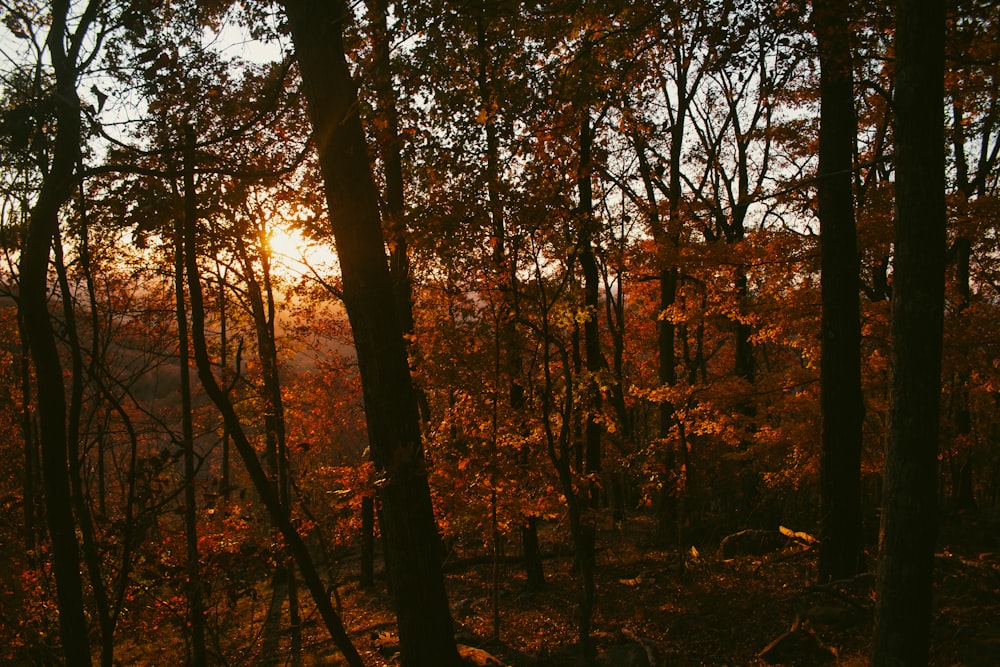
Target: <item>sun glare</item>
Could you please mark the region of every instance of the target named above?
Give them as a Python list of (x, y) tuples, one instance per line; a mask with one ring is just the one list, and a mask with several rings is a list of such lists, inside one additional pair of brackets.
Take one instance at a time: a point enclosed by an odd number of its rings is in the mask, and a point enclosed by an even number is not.
[(298, 230), (282, 227), (271, 229), (268, 239), (268, 246), (272, 255), (282, 258), (288, 257), (297, 260), (309, 250), (310, 243), (306, 240)]
[(336, 265), (336, 257), (331, 247), (306, 238), (300, 231), (290, 227), (280, 225), (273, 228), (270, 232), (268, 239), (268, 245), (273, 265), (279, 270), (296, 275), (312, 272), (313, 269), (331, 267)]

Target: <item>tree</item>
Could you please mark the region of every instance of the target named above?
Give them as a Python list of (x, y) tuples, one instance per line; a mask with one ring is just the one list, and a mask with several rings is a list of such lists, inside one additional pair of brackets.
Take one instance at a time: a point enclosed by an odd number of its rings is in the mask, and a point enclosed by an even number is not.
[(286, 0), (284, 4), (301, 73), (326, 193), (328, 212), (342, 272), (344, 301), (353, 332), (364, 395), (371, 456), (379, 477), (378, 488), (383, 510), (382, 525), (398, 623), (402, 665), (459, 665), (441, 565), (441, 555), (429, 490), (415, 394), (411, 380), (401, 319), (386, 258), (375, 184), (373, 180), (364, 131), (357, 108), (357, 90), (347, 66), (342, 32), (351, 12), (344, 2), (328, 3), (313, 0)]
[[(657, 379), (660, 387), (673, 387), (677, 382), (677, 325), (668, 312), (677, 301), (681, 272), (679, 266), (679, 250), (683, 225), (681, 212), (683, 155), (685, 133), (690, 107), (706, 69), (697, 65), (696, 57), (707, 54), (703, 42), (706, 35), (705, 25), (712, 22), (702, 4), (691, 8), (679, 3), (668, 15), (669, 23), (660, 28), (665, 44), (662, 49), (664, 64), (655, 64), (660, 85), (652, 99), (644, 100), (643, 107), (653, 107), (658, 95), (664, 97), (669, 126), (669, 141), (665, 163), (667, 182), (662, 179), (663, 162), (658, 163), (656, 173), (647, 155), (648, 132), (636, 129), (631, 137), (646, 198), (645, 212), (656, 249), (659, 290), (659, 307), (656, 313), (657, 341)], [(686, 491), (691, 472), (686, 438), (679, 438), (682, 449), (678, 458), (669, 446), (666, 458), (668, 475), (678, 470), (675, 458), (684, 461), (683, 473), (677, 475), (678, 482), (665, 482), (659, 529), (664, 532), (670, 520), (675, 520), (678, 527), (677, 543), (682, 555), (684, 546), (680, 526), (684, 523), (682, 498), (676, 497)], [(658, 434), (665, 444), (675, 423), (680, 433), (684, 426), (676, 420), (674, 404), (669, 400), (662, 400), (658, 407)], [(666, 216), (662, 216), (657, 196), (658, 190), (667, 200)]]
[(945, 325), (960, 335), (961, 344), (946, 343), (946, 348), (954, 346), (957, 352), (951, 361), (945, 360), (944, 378), (951, 376), (948, 399), (952, 438), (944, 454), (951, 468), (950, 501), (955, 510), (976, 508), (973, 474), (976, 435), (974, 426), (978, 416), (973, 408), (978, 384), (971, 376), (972, 356), (981, 346), (970, 333), (980, 329), (976, 325), (979, 286), (982, 282), (975, 269), (990, 237), (983, 227), (991, 217), (983, 213), (993, 202), (997, 173), (996, 166), (1000, 153), (1000, 121), (997, 111), (1000, 89), (997, 85), (998, 62), (986, 56), (996, 45), (997, 13), (991, 16), (973, 4), (957, 3), (949, 14), (945, 55), (949, 71), (945, 85), (949, 103), (949, 135), (954, 161), (949, 176), (952, 193), (949, 197), (949, 206), (953, 206), (949, 260), (954, 262), (952, 289), (945, 293), (954, 325)]
[[(183, 509), (186, 550), (188, 621), (191, 634), (191, 664), (197, 667), (204, 667), (206, 660), (204, 604), (199, 560), (195, 466), (195, 448), (192, 409), (192, 397), (190, 377), (190, 354), (187, 303), (184, 286), (185, 249), (184, 244), (184, 219), (179, 214), (175, 220), (174, 243), (174, 284), (178, 340), (181, 403), (182, 441), (184, 465), (184, 505)], [(193, 176), (189, 184), (187, 179), (190, 169), (185, 169), (184, 196), (193, 202), (185, 206), (185, 212), (194, 207)]]
[(822, 424), (820, 545), (818, 575), (820, 581), (848, 578), (860, 572), (862, 549), (860, 493), (860, 465), (864, 407), (861, 386), (859, 291), (860, 284), (854, 213), (852, 165), (856, 142), (853, 73), (848, 17), (849, 3), (845, 0), (813, 0), (813, 18), (819, 50), (821, 109), (817, 182), (818, 215), (820, 223), (822, 325), (821, 330), (821, 404)]
[(76, 535), (68, 465), (69, 446), (66, 425), (66, 401), (60, 360), (48, 307), (48, 267), (51, 245), (59, 242), (59, 212), (74, 192), (81, 151), (81, 109), (77, 86), (80, 55), (90, 30), (97, 18), (101, 3), (96, 0), (90, 2), (72, 30), (69, 24), (70, 0), (55, 0), (51, 5), (50, 25), (46, 41), (55, 78), (55, 108), (56, 130), (49, 164), (32, 210), (26, 238), (20, 261), (21, 289), (21, 307), (36, 373), (46, 517), (52, 545), (63, 648), (68, 665), (91, 665), (91, 659), (79, 564), (79, 547)]
[(941, 377), (945, 252), (945, 203), (943, 90), (944, 68), (944, 3), (903, 0), (896, 5), (896, 85), (894, 122), (896, 175), (895, 240), (892, 303), (892, 374), (890, 423), (887, 444), (872, 665), (927, 665), (932, 605), (931, 591), (936, 520), (936, 489)]

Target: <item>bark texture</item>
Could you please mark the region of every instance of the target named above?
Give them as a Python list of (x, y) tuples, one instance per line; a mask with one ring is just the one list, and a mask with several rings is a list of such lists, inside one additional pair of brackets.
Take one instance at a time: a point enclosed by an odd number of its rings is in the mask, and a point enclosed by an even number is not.
[[(79, 161), (81, 134), (80, 103), (76, 88), (76, 55), (80, 43), (75, 37), (67, 50), (66, 40), (68, 0), (57, 0), (52, 3), (51, 25), (46, 42), (55, 75), (55, 107), (56, 131), (50, 162), (30, 217), (28, 230), (20, 261), (21, 290), (20, 307), (35, 369), (43, 486), (45, 495), (45, 514), (52, 545), (53, 566), (62, 643), (67, 665), (91, 665), (91, 659), (80, 572), (80, 548), (76, 533), (68, 465), (67, 414), (63, 372), (48, 308), (48, 270), (50, 251), (53, 242), (59, 242), (59, 211), (72, 195), (76, 182), (76, 167)], [(84, 14), (77, 34), (83, 34), (93, 17)]]
[(858, 573), (861, 566), (862, 544), (860, 494), (860, 462), (862, 443), (863, 400), (860, 370), (859, 260), (857, 250), (852, 171), (856, 137), (852, 56), (849, 43), (848, 2), (844, 0), (814, 0), (814, 25), (819, 47), (820, 67), (821, 121), (819, 139), (818, 210), (821, 226), (822, 317), (821, 322), (821, 402), (822, 424), (821, 489), (821, 543), (819, 555), (818, 578), (824, 581), (848, 578)]
[(896, 30), (896, 96), (895, 100), (896, 216), (894, 279), (892, 298), (892, 401), (887, 456), (872, 664), (878, 667), (890, 665), (925, 665), (928, 661), (932, 602), (931, 591), (936, 518), (936, 491), (946, 238), (943, 116), (944, 2), (901, 0), (897, 5)]

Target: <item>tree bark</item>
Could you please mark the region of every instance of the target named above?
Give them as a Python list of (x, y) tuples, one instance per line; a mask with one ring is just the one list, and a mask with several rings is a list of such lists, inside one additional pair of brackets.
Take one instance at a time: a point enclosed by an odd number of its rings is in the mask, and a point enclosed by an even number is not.
[(860, 359), (859, 260), (857, 250), (852, 171), (856, 136), (852, 56), (849, 48), (848, 0), (813, 0), (813, 20), (819, 48), (821, 113), (817, 186), (818, 211), (821, 227), (821, 405), (822, 423), (820, 543), (818, 573), (820, 582), (848, 578), (857, 574), (861, 569), (862, 543), (860, 495), (860, 465), (864, 406), (861, 386)]
[(37, 199), (31, 211), (27, 233), (20, 260), (21, 294), (20, 305), (36, 375), (42, 474), (47, 524), (52, 543), (53, 565), (62, 643), (67, 666), (91, 665), (88, 626), (84, 610), (79, 548), (72, 509), (68, 463), (66, 420), (67, 416), (62, 367), (48, 308), (48, 268), (51, 245), (59, 242), (59, 211), (72, 195), (76, 181), (76, 167), (80, 158), (81, 124), (79, 99), (76, 88), (75, 60), (80, 38), (94, 18), (84, 14), (68, 51), (66, 43), (67, 17), (70, 9), (68, 0), (56, 0), (52, 3), (51, 24), (46, 42), (55, 74), (55, 107), (56, 131), (51, 158)]
[(594, 134), (589, 115), (589, 108), (584, 108), (579, 137), (580, 158), (577, 177), (578, 183), (580, 224), (579, 241), (579, 258), (584, 279), (584, 303), (588, 315), (584, 323), (584, 339), (585, 361), (588, 376), (584, 431), (584, 474), (587, 479), (582, 488), (589, 494), (589, 498), (581, 498), (580, 528), (576, 533), (577, 562), (581, 579), (581, 598), (578, 623), (578, 638), (582, 661), (590, 665), (595, 657), (591, 631), (595, 591), (595, 550), (596, 530), (594, 512), (599, 502), (602, 467), (602, 435), (600, 421), (602, 405), (599, 375), (604, 366), (599, 337), (599, 272), (594, 254), (592, 237), (594, 230), (592, 179), (592, 149)]
[(175, 257), (174, 276), (176, 316), (178, 331), (178, 355), (181, 402), (182, 441), (184, 474), (184, 503), (183, 510), (186, 553), (186, 593), (188, 601), (188, 625), (191, 636), (191, 666), (204, 667), (207, 663), (204, 610), (198, 545), (193, 412), (191, 391), (189, 336), (184, 281), (185, 254), (184, 241), (184, 230), (185, 218), (194, 218), (197, 214), (197, 205), (194, 187), (194, 152), (191, 140), (185, 144), (183, 177), (184, 215), (175, 220)]
[[(73, 294), (70, 287), (61, 244), (57, 243), (53, 247), (54, 266), (61, 293), (64, 318), (65, 334), (70, 351), (70, 386), (67, 427), (67, 458), (71, 492), (81, 539), (81, 551), (91, 585), (94, 605), (100, 630), (101, 666), (109, 667), (113, 664), (114, 640), (114, 621), (110, 612), (106, 585), (103, 578), (100, 554), (90, 509), (90, 505), (81, 470), (80, 429), (84, 399), (84, 364), (74, 308)], [(87, 255), (82, 246), (87, 242), (81, 238), (80, 256)], [(95, 339), (98, 335), (96, 330), (92, 333)]]
[(21, 393), (20, 414), (20, 428), (24, 446), (24, 456), (25, 464), (23, 494), (24, 501), (23, 512), (25, 553), (34, 552), (38, 532), (36, 502), (36, 478), (40, 467), (32, 416), (31, 354), (29, 338), (24, 321), (23, 307), (19, 300), (17, 318), (20, 346), (20, 355), (19, 364)]
[(402, 665), (460, 665), (444, 584), (438, 535), (431, 502), (420, 432), (416, 397), (410, 375), (402, 325), (387, 264), (376, 189), (372, 176), (365, 136), (358, 113), (357, 88), (351, 78), (345, 57), (342, 30), (351, 13), (344, 2), (327, 3), (316, 0), (288, 0), (284, 3), (300, 68), (326, 190), (327, 203), (342, 273), (344, 302), (353, 332), (363, 390), (371, 456), (378, 475), (378, 491), (382, 507), (382, 523), (398, 624)]
[(932, 607), (931, 591), (936, 520), (937, 443), (939, 428), (946, 230), (943, 115), (944, 3), (900, 0), (896, 12), (896, 95), (895, 99), (896, 221), (892, 322), (893, 348), (890, 422), (886, 467), (872, 665), (927, 665)]
[(521, 529), (524, 558), (524, 565), (526, 573), (526, 588), (530, 591), (537, 591), (544, 587), (545, 579), (540, 550), (537, 527), (537, 516), (531, 515), (524, 517)]

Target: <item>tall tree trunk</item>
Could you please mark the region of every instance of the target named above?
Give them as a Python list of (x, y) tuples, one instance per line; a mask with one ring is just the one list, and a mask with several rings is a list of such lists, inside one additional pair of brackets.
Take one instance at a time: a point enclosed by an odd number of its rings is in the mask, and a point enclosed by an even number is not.
[(530, 591), (537, 591), (544, 587), (545, 579), (540, 550), (537, 526), (537, 517), (532, 515), (523, 518), (521, 527), (524, 556), (524, 563), (526, 574), (526, 588)]
[[(73, 295), (69, 283), (60, 242), (53, 246), (54, 264), (61, 294), (66, 336), (70, 350), (71, 364), (71, 383), (67, 427), (67, 456), (71, 491), (81, 537), (82, 554), (90, 581), (100, 629), (101, 663), (104, 667), (109, 667), (113, 664), (114, 640), (114, 623), (110, 612), (106, 586), (103, 578), (100, 555), (94, 529), (87, 491), (84, 486), (81, 469), (80, 432), (84, 395), (84, 364), (74, 308)], [(81, 249), (81, 256), (85, 256), (87, 252)], [(95, 329), (93, 336), (99, 335)]]
[(53, 565), (62, 643), (67, 665), (91, 665), (88, 626), (84, 610), (79, 550), (72, 508), (68, 462), (66, 410), (62, 368), (48, 308), (48, 266), (51, 244), (59, 242), (59, 211), (72, 195), (80, 153), (81, 132), (80, 103), (76, 88), (75, 58), (79, 48), (79, 38), (94, 19), (89, 13), (83, 16), (68, 52), (66, 43), (67, 17), (70, 9), (68, 0), (53, 0), (51, 22), (46, 42), (56, 78), (55, 103), (56, 132), (50, 162), (37, 199), (31, 211), (27, 233), (20, 259), (21, 294), (20, 304), (36, 374), (38, 410), (40, 426), (41, 462), (47, 524), (52, 543)]
[[(78, 251), (80, 268), (85, 282), (90, 318), (91, 339), (90, 352), (90, 361), (87, 368), (87, 375), (93, 378), (97, 376), (102, 359), (100, 315), (94, 278), (89, 239), (89, 223), (87, 215), (87, 201), (83, 182), (81, 180), (78, 190), (78, 201), (80, 220), (80, 234)], [(105, 443), (104, 432), (101, 432), (97, 440), (97, 473), (98, 515), (107, 518), (105, 460), (104, 451)]]
[(821, 539), (819, 555), (818, 576), (821, 582), (851, 577), (860, 571), (862, 551), (860, 492), (860, 463), (862, 444), (863, 401), (860, 368), (859, 262), (857, 248), (852, 185), (852, 171), (856, 134), (852, 59), (849, 42), (850, 30), (847, 20), (849, 5), (848, 0), (814, 0), (813, 20), (819, 48), (820, 67), (821, 122), (819, 138), (818, 211), (821, 227), (821, 340), (822, 344), (821, 375), (822, 448), (821, 463)]
[[(229, 366), (228, 310), (228, 300), (226, 296), (226, 289), (225, 272), (219, 258), (218, 248), (213, 247), (213, 254), (216, 258), (216, 273), (218, 280), (218, 296), (219, 334), (221, 381), (223, 387), (227, 387), (228, 379), (227, 373)], [(223, 423), (221, 438), (221, 457), (220, 484), (223, 497), (228, 499), (230, 494), (230, 435), (227, 424)]]
[(895, 128), (896, 194), (894, 282), (892, 297), (892, 372), (890, 426), (887, 451), (872, 665), (927, 665), (932, 608), (931, 592), (936, 521), (937, 442), (939, 427), (946, 229), (943, 119), (944, 1), (899, 0), (896, 12), (896, 63)]
[(36, 437), (34, 432), (32, 414), (31, 352), (28, 333), (25, 326), (23, 308), (19, 299), (17, 318), (20, 346), (20, 358), (19, 362), (21, 395), (20, 414), (20, 429), (23, 440), (25, 465), (23, 489), (24, 504), (23, 509), (25, 554), (34, 552), (39, 528), (37, 524), (36, 495), (39, 460)]
[(580, 150), (578, 180), (580, 224), (579, 243), (579, 257), (584, 279), (584, 300), (587, 316), (584, 322), (584, 340), (585, 362), (588, 375), (584, 433), (584, 473), (588, 480), (587, 489), (590, 499), (583, 499), (582, 506), (591, 508), (582, 512), (576, 545), (581, 578), (581, 596), (578, 637), (583, 660), (588, 664), (593, 660), (591, 629), (594, 599), (595, 551), (596, 527), (593, 513), (599, 502), (602, 448), (602, 436), (600, 422), (602, 403), (599, 375), (604, 366), (599, 337), (599, 274), (592, 242), (594, 227), (592, 183), (592, 149), (594, 134), (589, 115), (589, 109), (585, 109), (579, 133)]
[[(955, 175), (958, 193), (967, 204), (973, 196), (983, 196), (985, 192), (985, 173), (989, 168), (988, 153), (982, 152), (975, 179), (970, 179), (964, 124), (964, 113), (960, 102), (953, 100), (953, 141), (955, 164)], [(972, 415), (969, 392), (969, 372), (967, 364), (962, 364), (956, 374), (953, 387), (955, 439), (959, 442), (967, 441), (972, 431)], [(956, 287), (960, 297), (957, 308), (961, 318), (972, 301), (971, 277), (972, 240), (963, 232), (954, 241)], [(974, 509), (976, 505), (972, 479), (972, 454), (966, 444), (964, 461), (953, 466), (952, 492), (951, 502), (954, 508), (960, 510)], [(988, 134), (982, 138), (989, 144)]]
[(205, 639), (205, 623), (198, 546), (194, 438), (189, 359), (190, 361), (188, 321), (184, 285), (185, 250), (184, 245), (184, 230), (185, 218), (194, 218), (197, 214), (197, 205), (194, 187), (194, 163), (193, 146), (187, 142), (184, 155), (184, 215), (175, 220), (175, 256), (174, 275), (176, 318), (178, 337), (178, 358), (180, 377), (182, 441), (184, 474), (183, 514), (186, 550), (188, 618), (192, 652), (190, 659), (193, 667), (204, 667), (207, 663)]
[(316, 0), (286, 0), (285, 6), (302, 77), (325, 187), (329, 214), (342, 272), (344, 301), (353, 332), (363, 390), (371, 456), (378, 475), (384, 536), (391, 576), (403, 666), (460, 664), (441, 568), (441, 556), (425, 466), (416, 397), (411, 380), (401, 320), (386, 259), (376, 191), (358, 109), (357, 90), (348, 70), (341, 31), (351, 12), (344, 2), (327, 3)]
[[(677, 241), (664, 225), (660, 213), (656, 193), (659, 177), (654, 175), (646, 154), (646, 142), (637, 134), (633, 140), (647, 199), (647, 212), (653, 237), (657, 244), (660, 267), (658, 274), (659, 302), (657, 313), (657, 377), (660, 387), (670, 387), (676, 384), (676, 325), (663, 315), (673, 306), (676, 298), (679, 275), (677, 267), (670, 264), (674, 259)], [(679, 525), (677, 510), (680, 506), (678, 495), (680, 487), (674, 480), (677, 457), (674, 448), (669, 445), (670, 431), (675, 422), (675, 406), (671, 400), (661, 400), (657, 406), (657, 434), (663, 443), (664, 461), (668, 476), (661, 490), (658, 532), (666, 539), (674, 525)], [(679, 143), (673, 139), (682, 133), (684, 115), (678, 112), (671, 143), (671, 185), (666, 190), (670, 214), (668, 225), (679, 229), (679, 221), (675, 223), (679, 204), (674, 197), (680, 197), (680, 162)], [(677, 191), (673, 190), (675, 175)], [(675, 162), (675, 144), (678, 149)]]
[(589, 111), (585, 111), (580, 130), (580, 161), (578, 176), (580, 224), (579, 241), (579, 258), (584, 280), (584, 304), (587, 312), (584, 322), (584, 342), (585, 364), (589, 376), (585, 428), (585, 473), (589, 475), (599, 475), (601, 471), (601, 437), (600, 414), (603, 402), (599, 386), (599, 375), (604, 367), (599, 334), (599, 300), (600, 278), (593, 246), (594, 225), (592, 183), (592, 147), (594, 135), (589, 116)]

